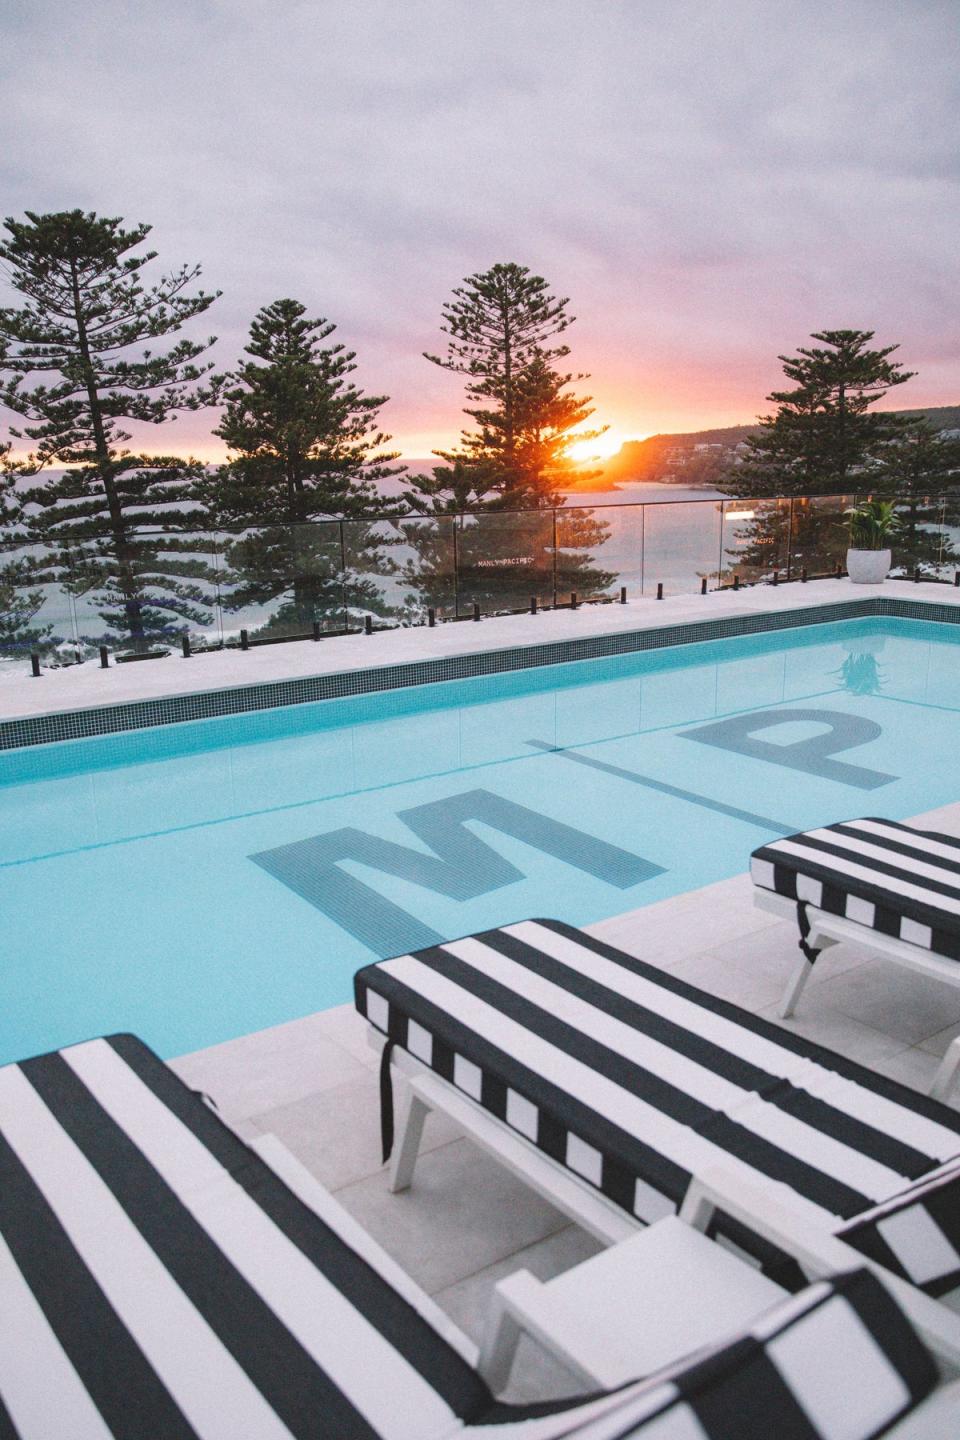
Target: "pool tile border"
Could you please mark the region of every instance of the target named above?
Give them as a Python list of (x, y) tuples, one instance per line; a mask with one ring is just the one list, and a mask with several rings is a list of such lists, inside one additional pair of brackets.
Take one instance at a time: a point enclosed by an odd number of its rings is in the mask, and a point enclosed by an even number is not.
[(796, 609), (720, 618), (529, 646), (520, 646), (298, 679), (253, 684), (174, 697), (159, 698), (0, 722), (0, 751), (118, 733), (159, 726), (510, 671), (831, 622), (836, 620), (889, 616), (960, 625), (960, 607), (888, 597), (867, 597)]

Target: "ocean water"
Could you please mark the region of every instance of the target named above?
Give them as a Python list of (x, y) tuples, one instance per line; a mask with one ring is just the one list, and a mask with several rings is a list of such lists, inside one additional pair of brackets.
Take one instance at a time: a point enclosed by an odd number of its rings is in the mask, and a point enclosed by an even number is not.
[(106, 1031), (131, 1028), (168, 1057), (349, 1000), (354, 970), (371, 959), (540, 914), (583, 925), (742, 872), (753, 849), (773, 836), (867, 813), (905, 818), (960, 797), (960, 642), (951, 626), (873, 618), (520, 672), (25, 750), (0, 756), (0, 1060), (20, 1057)]

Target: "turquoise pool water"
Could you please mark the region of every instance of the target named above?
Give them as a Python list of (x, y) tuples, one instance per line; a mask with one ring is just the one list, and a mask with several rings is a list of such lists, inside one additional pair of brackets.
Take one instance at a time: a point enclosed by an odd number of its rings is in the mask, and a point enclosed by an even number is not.
[(552, 667), (42, 747), (0, 756), (0, 1059), (15, 1058), (108, 1030), (129, 1027), (167, 1057), (349, 1000), (353, 970), (370, 959), (541, 913), (585, 924), (744, 871), (750, 851), (771, 836), (864, 813), (903, 818), (960, 798), (960, 636), (949, 626), (874, 618)]

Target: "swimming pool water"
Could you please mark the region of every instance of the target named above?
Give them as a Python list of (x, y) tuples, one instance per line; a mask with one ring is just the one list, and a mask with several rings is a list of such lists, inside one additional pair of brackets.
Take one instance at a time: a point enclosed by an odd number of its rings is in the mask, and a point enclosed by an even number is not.
[(349, 1000), (353, 970), (368, 960), (541, 913), (582, 925), (742, 872), (751, 850), (771, 836), (868, 813), (902, 819), (960, 798), (960, 642), (951, 626), (872, 618), (543, 668), (39, 747), (0, 755), (0, 1060), (17, 1058), (104, 1031), (131, 1028), (168, 1057)]

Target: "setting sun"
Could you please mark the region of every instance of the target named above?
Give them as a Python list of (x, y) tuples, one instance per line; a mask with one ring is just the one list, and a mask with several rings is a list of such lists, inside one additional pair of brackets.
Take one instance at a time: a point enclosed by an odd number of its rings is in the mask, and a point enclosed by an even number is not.
[(606, 459), (618, 452), (625, 440), (646, 438), (642, 436), (627, 436), (622, 431), (611, 429), (593, 439), (575, 441), (567, 447), (566, 454), (572, 460), (579, 463), (599, 459)]

